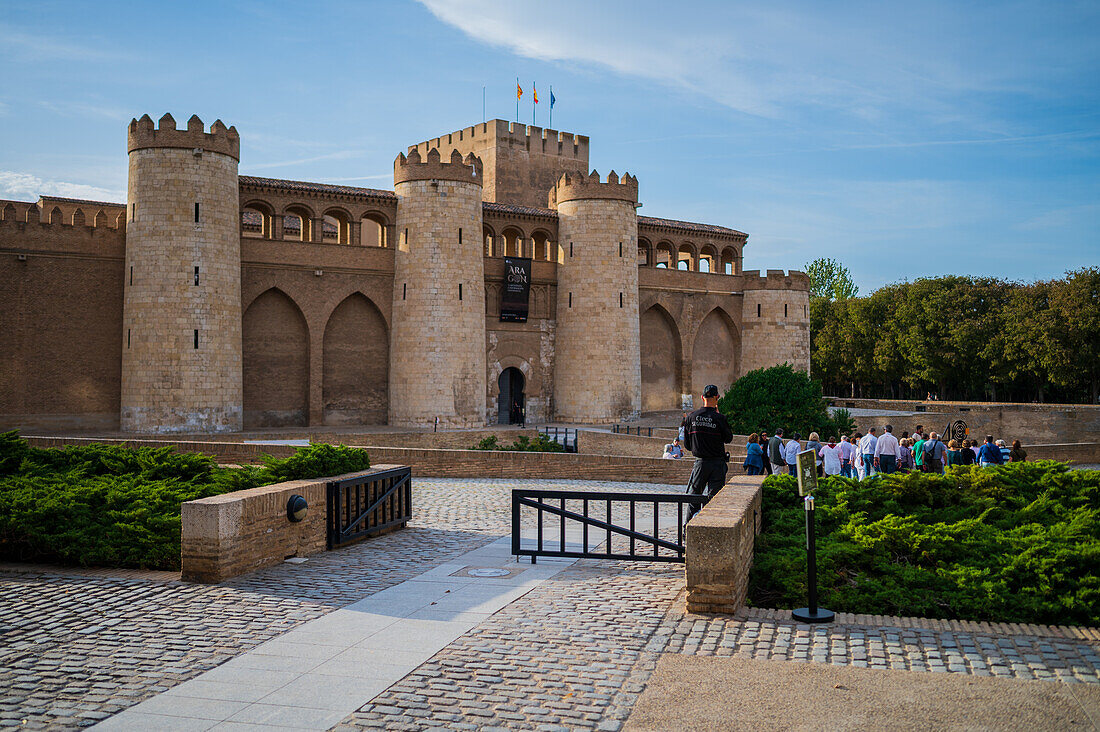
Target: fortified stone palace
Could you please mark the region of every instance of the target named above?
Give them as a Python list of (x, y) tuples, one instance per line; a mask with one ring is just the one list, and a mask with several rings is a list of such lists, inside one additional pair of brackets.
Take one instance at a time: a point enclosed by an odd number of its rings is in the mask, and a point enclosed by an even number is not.
[(724, 387), (750, 369), (786, 362), (808, 371), (808, 278), (802, 273), (741, 271), (746, 234), (729, 228), (638, 215), (638, 181), (630, 175), (588, 173), (589, 138), (494, 120), (412, 146), (394, 162), (394, 191), (240, 176), (238, 132), (217, 121), (207, 130), (195, 115), (182, 131), (167, 113), (155, 125), (147, 115), (130, 123), (128, 201), (122, 204), (42, 196), (36, 203), (0, 201), (0, 330), (4, 350), (0, 376), (0, 426), (75, 428), (137, 432), (217, 432), (261, 427), (369, 424), (470, 426), (509, 421), (522, 405), (529, 421), (600, 423), (636, 419), (641, 411), (676, 409), (709, 382)]

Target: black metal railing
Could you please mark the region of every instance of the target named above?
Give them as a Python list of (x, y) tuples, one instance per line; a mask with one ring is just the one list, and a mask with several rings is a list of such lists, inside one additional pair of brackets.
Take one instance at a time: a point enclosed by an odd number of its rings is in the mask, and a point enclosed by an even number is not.
[[(691, 494), (594, 492), (556, 490), (512, 489), (512, 555), (527, 556), (536, 564), (537, 556), (671, 562), (683, 562), (685, 550), (684, 534), (685, 506), (692, 505), (700, 507), (708, 500), (704, 496)], [(676, 518), (675, 541), (661, 536), (662, 507), (669, 507), (664, 516)], [(535, 537), (525, 541), (522, 531), (524, 517), (532, 512), (523, 509), (534, 510)], [(579, 549), (570, 548), (567, 538), (568, 524), (581, 529)], [(638, 507), (652, 504), (652, 517), (639, 517)], [(580, 503), (580, 511), (567, 508), (567, 502)], [(651, 533), (640, 525), (641, 520), (651, 525)], [(626, 513), (626, 523), (621, 525), (621, 513)], [(602, 540), (594, 547), (590, 539)], [(544, 525), (545, 518), (550, 518), (551, 526)], [(613, 516), (618, 505), (620, 518)], [(626, 540), (613, 541), (621, 537)]]
[(373, 473), (364, 476), (329, 482), (327, 486), (327, 501), (328, 519), (327, 548), (331, 550), (379, 533), (398, 525), (403, 525), (411, 518), (412, 506), (411, 468), (401, 467), (395, 469)]
[(542, 427), (538, 429), (539, 433), (563, 446), (567, 453), (577, 453), (577, 436), (578, 430), (574, 428)]
[(612, 428), (613, 433), (620, 434), (634, 434), (641, 437), (644, 429), (647, 437), (652, 437), (652, 427), (646, 427), (614, 424)]

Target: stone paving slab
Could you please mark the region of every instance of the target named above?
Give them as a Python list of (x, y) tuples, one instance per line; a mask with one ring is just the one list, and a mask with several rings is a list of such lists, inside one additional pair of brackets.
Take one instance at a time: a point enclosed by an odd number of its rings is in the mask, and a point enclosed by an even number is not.
[(835, 730), (862, 729), (921, 730), (937, 729), (998, 730), (1040, 730), (1093, 729), (1100, 718), (1100, 689), (948, 674), (935, 675), (771, 661), (666, 654), (661, 659), (623, 729), (632, 732), (705, 732), (734, 729)]

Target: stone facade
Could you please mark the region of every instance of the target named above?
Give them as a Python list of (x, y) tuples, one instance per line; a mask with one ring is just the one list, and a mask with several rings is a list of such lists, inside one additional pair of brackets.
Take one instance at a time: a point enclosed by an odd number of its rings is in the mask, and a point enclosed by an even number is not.
[(797, 369), (809, 373), (809, 314), (809, 278), (801, 272), (792, 272), (786, 277), (782, 270), (768, 270), (766, 278), (760, 278), (758, 272), (746, 272), (742, 326), (742, 372), (787, 362)]
[(132, 432), (239, 431), (242, 426), (241, 328), (239, 218), (237, 171), (240, 144), (236, 134), (217, 121), (208, 135), (198, 117), (191, 117), (186, 131), (179, 131), (170, 115), (163, 116), (156, 130), (147, 115), (130, 125), (129, 179), (123, 322), (121, 429)]
[(637, 420), (641, 410), (641, 384), (638, 297), (638, 269), (635, 257), (637, 234), (637, 181), (626, 175), (621, 184), (613, 171), (602, 184), (597, 175), (562, 176), (551, 195), (551, 205), (556, 205), (559, 217), (559, 236), (565, 253), (558, 270), (558, 296), (555, 359), (555, 410), (562, 422), (597, 423)]
[[(676, 409), (711, 382), (723, 388), (749, 369), (786, 361), (808, 370), (807, 278), (799, 272), (742, 272), (746, 233), (718, 226), (636, 215), (637, 180), (603, 182), (586, 174), (589, 138), (495, 120), (417, 145), (395, 163), (394, 191), (237, 175), (237, 132), (217, 122), (207, 131), (196, 117), (180, 130), (168, 115), (157, 126), (147, 117), (131, 122), (129, 205), (45, 197), (36, 202), (0, 201), (0, 273), (11, 286), (0, 289), (0, 332), (8, 334), (0, 367), (0, 427), (181, 432), (387, 423), (479, 426), (510, 420), (502, 386), (521, 390), (528, 423), (558, 420), (585, 423), (631, 420), (641, 411)], [(530, 310), (526, 323), (499, 320), (505, 256), (531, 258)]]
[(397, 230), (399, 239), (396, 253), (391, 350), (389, 421), (393, 425), (426, 426), (435, 422), (450, 427), (468, 427), (485, 425), (485, 297), (483, 264), (481, 254), (481, 205), (480, 164), (471, 157), (466, 165), (456, 151), (450, 163), (441, 164), (439, 153), (433, 149), (423, 164), (415, 150), (407, 160), (402, 154), (395, 163), (395, 190), (398, 200)]

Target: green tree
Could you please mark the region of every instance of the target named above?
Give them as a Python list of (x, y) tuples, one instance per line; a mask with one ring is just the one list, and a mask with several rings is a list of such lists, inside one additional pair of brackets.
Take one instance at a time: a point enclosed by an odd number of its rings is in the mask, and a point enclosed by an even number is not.
[(788, 363), (778, 366), (751, 371), (733, 383), (719, 401), (718, 408), (729, 420), (734, 433), (745, 434), (762, 430), (771, 431), (779, 427), (785, 428), (789, 435), (792, 430), (800, 431), (804, 437), (813, 430), (823, 433), (823, 437), (833, 434), (836, 428), (823, 398), (821, 384), (803, 372), (794, 370)]
[(1100, 398), (1100, 268), (1092, 267), (1067, 272), (1065, 280), (1055, 283), (1050, 300), (1050, 309), (1053, 314), (1050, 325), (1055, 326), (1049, 336), (1064, 344), (1067, 353), (1072, 354), (1070, 362), (1060, 371), (1050, 371), (1050, 376), (1070, 385), (1074, 374), (1078, 374), (1082, 386), (1087, 389), (1090, 403), (1096, 403)]
[(810, 279), (810, 297), (822, 297), (834, 300), (844, 300), (858, 295), (858, 288), (854, 282), (848, 269), (832, 258), (818, 258), (806, 265), (806, 272)]

